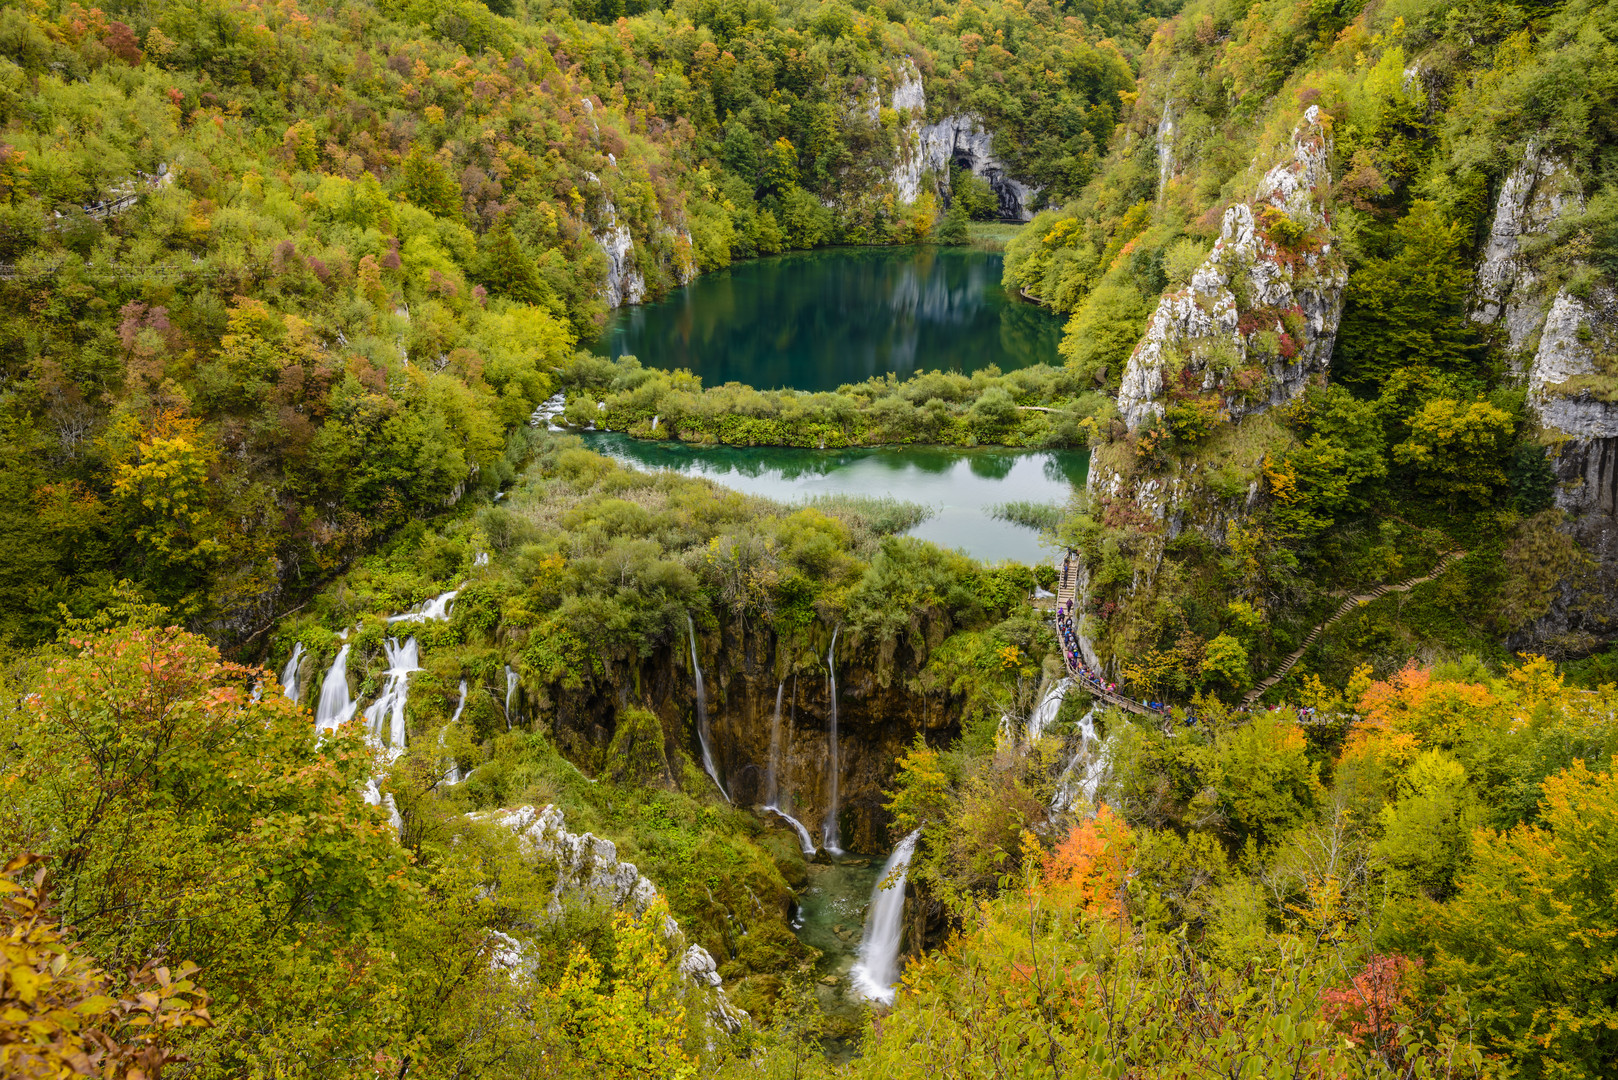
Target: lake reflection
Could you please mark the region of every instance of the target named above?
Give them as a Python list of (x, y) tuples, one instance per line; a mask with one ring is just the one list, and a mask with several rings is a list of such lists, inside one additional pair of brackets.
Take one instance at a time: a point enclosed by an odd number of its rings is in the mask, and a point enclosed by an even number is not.
[(733, 489), (791, 504), (827, 494), (888, 496), (933, 507), (935, 514), (909, 533), (987, 561), (1012, 560), (1031, 563), (1052, 557), (1035, 530), (993, 518), (992, 507), (1013, 500), (1067, 505), (1074, 486), (1083, 484), (1088, 463), (1087, 451), (1037, 451), (988, 448), (891, 447), (828, 451), (774, 447), (699, 447), (681, 443), (641, 441), (611, 432), (586, 435), (587, 447), (624, 463), (647, 469), (671, 469), (686, 475), (702, 476)]
[(1010, 296), (1001, 285), (1002, 255), (968, 248), (909, 247), (827, 249), (750, 261), (701, 276), (660, 303), (620, 308), (611, 318), (595, 350), (608, 356), (635, 355), (646, 365), (665, 369), (688, 368), (712, 387), (732, 380), (765, 389), (788, 388), (818, 391), (892, 372), (902, 379), (924, 369), (974, 371), (995, 364), (1005, 371), (1042, 362), (1056, 364), (1061, 322), (1051, 313)]

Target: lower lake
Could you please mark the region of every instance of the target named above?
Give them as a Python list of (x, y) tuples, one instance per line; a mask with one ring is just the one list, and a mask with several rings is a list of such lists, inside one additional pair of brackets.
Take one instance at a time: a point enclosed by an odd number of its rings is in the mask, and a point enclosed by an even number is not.
[(968, 373), (994, 365), (1006, 371), (1039, 363), (1057, 364), (1061, 318), (1006, 291), (1001, 284), (1002, 254), (972, 248), (919, 246), (823, 249), (748, 261), (700, 276), (657, 303), (621, 307), (613, 313), (594, 349), (603, 356), (635, 355), (644, 365), (669, 370), (687, 367), (710, 387), (734, 380), (762, 389), (828, 390), (892, 372), (902, 379), (919, 371), (938, 369)]
[(670, 469), (686, 475), (704, 477), (736, 490), (793, 505), (824, 495), (886, 496), (925, 506), (935, 512), (908, 533), (985, 561), (1013, 560), (1032, 564), (1053, 557), (1034, 529), (995, 517), (993, 508), (1012, 501), (1067, 505), (1075, 485), (1083, 485), (1088, 464), (1087, 450), (1015, 450), (996, 448), (891, 447), (842, 450), (709, 446), (639, 440), (615, 433), (592, 433), (585, 436), (589, 449), (642, 469)]

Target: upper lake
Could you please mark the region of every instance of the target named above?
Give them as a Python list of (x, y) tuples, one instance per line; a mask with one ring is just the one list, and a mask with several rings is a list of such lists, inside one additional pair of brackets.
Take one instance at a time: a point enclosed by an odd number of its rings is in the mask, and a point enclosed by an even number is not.
[(635, 355), (646, 366), (667, 369), (688, 368), (711, 387), (735, 380), (762, 389), (824, 391), (892, 372), (902, 379), (922, 370), (956, 370), (967, 373), (992, 365), (1006, 371), (1042, 362), (1055, 364), (1062, 323), (1057, 317), (1008, 293), (1001, 285), (1002, 255), (975, 249), (922, 246), (891, 248), (832, 248), (741, 262), (729, 268), (704, 274), (658, 303), (623, 307), (613, 313), (595, 350), (609, 356)]

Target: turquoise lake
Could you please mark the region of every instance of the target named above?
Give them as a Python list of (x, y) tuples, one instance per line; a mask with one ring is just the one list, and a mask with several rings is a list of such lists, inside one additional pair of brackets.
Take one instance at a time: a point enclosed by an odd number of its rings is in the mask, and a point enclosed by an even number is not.
[(658, 303), (623, 307), (613, 313), (594, 349), (604, 356), (634, 355), (646, 366), (668, 369), (688, 368), (710, 387), (734, 380), (763, 389), (791, 388), (818, 392), (892, 372), (902, 379), (924, 369), (974, 371), (993, 365), (1009, 370), (1043, 362), (1055, 364), (1062, 325), (1060, 318), (1007, 292), (1001, 284), (1002, 254), (969, 248), (920, 246), (889, 248), (832, 248), (753, 260), (703, 275)]

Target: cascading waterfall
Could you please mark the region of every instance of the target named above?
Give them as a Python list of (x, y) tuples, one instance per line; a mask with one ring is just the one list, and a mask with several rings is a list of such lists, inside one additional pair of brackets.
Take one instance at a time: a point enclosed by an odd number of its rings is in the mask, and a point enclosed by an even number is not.
[(315, 723), (317, 732), (323, 734), (329, 733), (351, 720), (357, 705), (350, 696), (346, 671), (350, 645), (344, 644), (339, 650), (324, 679), (316, 712)]
[(687, 618), (695, 687), (695, 692), (698, 715), (697, 732), (704, 769), (719, 789), (728, 802), (730, 798), (718, 775), (711, 749), (709, 728), (706, 705), (705, 686), (698, 657), (694, 624), (688, 612)]
[(395, 638), (388, 638), (384, 644), (384, 649), (389, 665), (383, 690), (364, 714), (367, 724), (368, 735), (376, 744), (387, 748), (389, 760), (398, 756), (404, 749), (406, 740), (406, 723), (405, 712), (408, 696), (408, 677), (412, 672), (420, 670), (418, 646), (416, 637), (410, 637), (401, 645)]
[(1025, 741), (1031, 745), (1039, 740), (1044, 731), (1055, 719), (1060, 709), (1066, 694), (1072, 683), (1071, 678), (1063, 678), (1050, 689), (1029, 718), (1026, 726)]
[(835, 676), (835, 649), (840, 626), (835, 628), (827, 655), (829, 686), (829, 759), (828, 763), (829, 785), (828, 809), (822, 825), (823, 846), (832, 853), (841, 854), (840, 840), (839, 811), (840, 756), (839, 751), (837, 690)]
[[(441, 748), (445, 746), (445, 737), (449, 727), (455, 725), (459, 720), (464, 710), (467, 699), (468, 685), (466, 679), (461, 679), (459, 685), (459, 701), (449, 722), (440, 732), (438, 741)], [(445, 773), (443, 782), (447, 785), (459, 784), (465, 778), (458, 762), (452, 759), (449, 767)]]
[(903, 927), (902, 919), (908, 868), (921, 832), (918, 828), (904, 838), (886, 862), (872, 893), (857, 962), (850, 971), (852, 987), (856, 995), (886, 1004), (892, 1003), (899, 974), (898, 959)]
[(388, 623), (407, 622), (446, 621), (450, 618), (452, 604), (460, 589), (446, 591), (407, 612), (389, 617)]
[(1110, 740), (1104, 741), (1097, 736), (1095, 726), (1095, 709), (1091, 708), (1080, 720), (1079, 727), (1081, 737), (1079, 747), (1058, 781), (1057, 789), (1052, 800), (1051, 809), (1053, 813), (1060, 813), (1075, 805), (1076, 798), (1082, 797), (1086, 804), (1093, 808), (1100, 783), (1109, 764)]
[(290, 700), (297, 701), (299, 697), (298, 684), (299, 667), (304, 650), (302, 642), (296, 642), (290, 658), (281, 673), (281, 680), (285, 695)]

